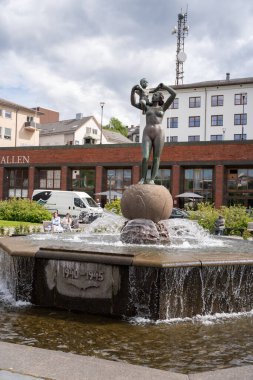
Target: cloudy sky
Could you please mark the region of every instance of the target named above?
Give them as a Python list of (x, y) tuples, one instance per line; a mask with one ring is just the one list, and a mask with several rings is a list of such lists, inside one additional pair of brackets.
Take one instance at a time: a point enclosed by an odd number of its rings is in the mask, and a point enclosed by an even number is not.
[(147, 78), (151, 87), (163, 82), (171, 85), (175, 84), (176, 68), (176, 36), (171, 34), (171, 30), (177, 23), (177, 14), (188, 9), (189, 34), (185, 40), (185, 50), (187, 57), (184, 67), (184, 84), (207, 80), (225, 79), (226, 72), (231, 72), (231, 78), (253, 76), (253, 0), (154, 0), (0, 0), (1, 11), (0, 16), (0, 97), (30, 107), (39, 106), (60, 111), (60, 119), (70, 119), (80, 112), (85, 116), (93, 115), (100, 121), (101, 114), (100, 101), (105, 102), (103, 125), (112, 117), (116, 117), (126, 125), (139, 124), (139, 111), (130, 105), (129, 97), (131, 88), (143, 77)]

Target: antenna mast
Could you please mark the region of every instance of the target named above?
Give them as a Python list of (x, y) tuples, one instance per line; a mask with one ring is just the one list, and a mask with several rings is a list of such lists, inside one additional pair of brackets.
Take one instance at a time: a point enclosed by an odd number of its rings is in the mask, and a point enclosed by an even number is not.
[(188, 35), (189, 27), (187, 24), (187, 16), (188, 6), (187, 9), (185, 13), (184, 12), (183, 14), (181, 9), (181, 13), (178, 14), (178, 25), (173, 28), (172, 33), (177, 35), (177, 40), (176, 61), (176, 85), (181, 84), (183, 84), (184, 71), (183, 70), (183, 64), (185, 61), (187, 57), (184, 51), (184, 41), (186, 36)]

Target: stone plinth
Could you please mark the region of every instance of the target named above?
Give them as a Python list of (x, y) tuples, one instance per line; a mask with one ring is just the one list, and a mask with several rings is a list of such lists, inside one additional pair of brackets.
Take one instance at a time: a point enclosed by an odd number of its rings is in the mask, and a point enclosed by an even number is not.
[(163, 186), (146, 184), (136, 184), (138, 185), (133, 185), (126, 189), (121, 200), (121, 210), (124, 217), (128, 219), (128, 221), (122, 230), (120, 239), (123, 243), (138, 244), (164, 244), (170, 242), (169, 235), (166, 226), (160, 221), (168, 219), (172, 211), (173, 203), (170, 192)]
[(163, 222), (154, 223), (152, 220), (146, 219), (135, 219), (127, 222), (121, 232), (120, 238), (123, 243), (130, 244), (166, 244), (170, 243), (169, 234), (167, 229)]
[(121, 210), (124, 217), (130, 220), (137, 219), (147, 219), (152, 220), (155, 224), (162, 220), (168, 219), (172, 211), (173, 203), (172, 198), (170, 192), (163, 186), (158, 185), (140, 184), (130, 186), (125, 190), (121, 202)]

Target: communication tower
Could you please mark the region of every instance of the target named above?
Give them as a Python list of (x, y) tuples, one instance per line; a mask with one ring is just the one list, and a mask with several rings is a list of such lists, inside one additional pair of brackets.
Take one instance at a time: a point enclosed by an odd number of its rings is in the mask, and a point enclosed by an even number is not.
[(186, 13), (182, 13), (181, 9), (181, 13), (178, 14), (178, 25), (173, 28), (172, 33), (177, 35), (177, 40), (176, 61), (176, 85), (181, 84), (183, 84), (184, 71), (183, 70), (183, 65), (187, 57), (186, 53), (184, 51), (184, 41), (186, 36), (188, 35), (189, 27), (187, 24), (187, 10)]

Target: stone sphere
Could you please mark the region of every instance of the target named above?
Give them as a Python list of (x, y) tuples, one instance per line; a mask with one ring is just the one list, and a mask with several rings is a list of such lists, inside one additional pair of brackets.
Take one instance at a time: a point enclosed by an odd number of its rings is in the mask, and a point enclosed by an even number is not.
[(124, 217), (130, 220), (137, 219), (149, 219), (156, 223), (162, 220), (168, 219), (172, 211), (173, 203), (171, 195), (168, 189), (163, 186), (158, 185), (144, 184), (139, 184), (131, 186), (124, 191), (121, 201), (121, 210)]

